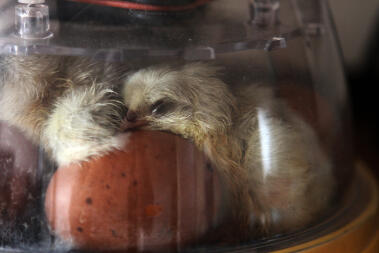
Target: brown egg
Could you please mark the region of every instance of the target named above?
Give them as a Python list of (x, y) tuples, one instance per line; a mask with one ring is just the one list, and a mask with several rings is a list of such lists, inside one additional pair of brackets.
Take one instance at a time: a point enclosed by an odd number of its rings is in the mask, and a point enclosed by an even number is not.
[(63, 240), (72, 243), (74, 248), (109, 250), (123, 250), (127, 249), (142, 250), (158, 250), (179, 249), (190, 243), (195, 243), (211, 228), (216, 226), (222, 218), (220, 212), (222, 194), (220, 183), (215, 172), (209, 166), (203, 154), (196, 149), (192, 143), (177, 136), (161, 132), (138, 131), (130, 133), (126, 145), (122, 151), (115, 151), (104, 156), (90, 161), (59, 168), (51, 180), (46, 195), (45, 206), (46, 214), (53, 232)]

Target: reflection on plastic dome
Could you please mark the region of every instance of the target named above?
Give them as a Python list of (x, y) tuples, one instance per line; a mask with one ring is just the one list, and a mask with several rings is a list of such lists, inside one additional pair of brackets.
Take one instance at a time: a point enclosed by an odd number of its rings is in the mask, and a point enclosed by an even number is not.
[(3, 22), (0, 28), (0, 171), (0, 249), (34, 251), (105, 250), (126, 251), (148, 251), (227, 250), (243, 245), (253, 247), (294, 234), (299, 235), (327, 219), (341, 206), (353, 172), (350, 147), (348, 103), (338, 51), (324, 1), (237, 1), (207, 1), (46, 1), (14, 4), (12, 0), (0, 4), (4, 19), (17, 19), (16, 26)]

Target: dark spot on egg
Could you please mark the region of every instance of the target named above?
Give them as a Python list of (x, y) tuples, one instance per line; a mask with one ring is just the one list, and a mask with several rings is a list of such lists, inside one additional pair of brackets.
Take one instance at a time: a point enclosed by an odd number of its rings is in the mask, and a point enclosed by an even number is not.
[(122, 173), (121, 174), (122, 177), (126, 177), (126, 175), (124, 172)]
[(81, 227), (77, 227), (77, 231), (79, 232), (83, 232), (83, 228)]
[(136, 180), (133, 181), (133, 186), (137, 186), (138, 185), (138, 181)]
[(115, 230), (111, 230), (112, 234), (113, 237), (117, 237), (116, 231)]
[(106, 188), (106, 189), (110, 189), (110, 187), (107, 183)]
[(86, 200), (85, 200), (88, 205), (91, 205), (93, 201), (92, 202), (92, 198), (86, 198)]
[(208, 162), (206, 165), (207, 170), (213, 172), (213, 168), (211, 164), (211, 163)]

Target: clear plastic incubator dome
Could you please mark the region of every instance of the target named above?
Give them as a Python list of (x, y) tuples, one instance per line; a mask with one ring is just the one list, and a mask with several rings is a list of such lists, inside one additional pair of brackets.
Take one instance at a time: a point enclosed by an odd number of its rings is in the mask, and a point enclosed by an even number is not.
[(0, 252), (236, 252), (250, 250), (266, 251), (280, 249), (311, 240), (334, 230), (347, 222), (353, 201), (350, 193), (353, 184), (354, 163), (351, 148), (348, 101), (339, 50), (326, 2), (321, 0), (176, 0), (101, 1), (97, 0), (49, 1), (18, 1), (4, 0), (0, 4)]

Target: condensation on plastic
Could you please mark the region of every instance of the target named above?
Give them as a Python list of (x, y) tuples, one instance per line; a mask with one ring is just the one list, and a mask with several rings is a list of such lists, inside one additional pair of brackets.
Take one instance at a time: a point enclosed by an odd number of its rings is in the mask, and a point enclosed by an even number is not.
[[(32, 26), (22, 26), (22, 15), (27, 5), (17, 5), (11, 0), (0, 2), (0, 114), (7, 105), (2, 104), (5, 92), (1, 84), (10, 76), (23, 76), (19, 69), (9, 69), (4, 63), (8, 57), (24, 57), (32, 55), (49, 55), (50, 59), (62, 59), (66, 56), (94, 61), (98, 73), (93, 74), (94, 80), (102, 80), (102, 74), (108, 64), (127, 69), (120, 79), (137, 69), (157, 64), (182, 64), (195, 61), (203, 61), (222, 66), (222, 80), (233, 88), (258, 85), (272, 89), (311, 130), (331, 166), (334, 180), (332, 205), (305, 227), (258, 237), (238, 244), (235, 239), (216, 240), (218, 233), (233, 233), (226, 217), (236, 209), (227, 205), (231, 201), (225, 182), (217, 176), (217, 169), (189, 143), (177, 137), (151, 137), (165, 144), (158, 148), (147, 141), (134, 144), (130, 163), (140, 170), (131, 175), (112, 175), (116, 168), (100, 178), (71, 187), (71, 182), (58, 176), (56, 163), (24, 133), (4, 120), (0, 122), (0, 246), (0, 252), (67, 252), (73, 249), (71, 243), (54, 226), (56, 221), (70, 216), (78, 222), (70, 229), (75, 237), (89, 229), (89, 240), (83, 243), (104, 251), (95, 241), (101, 231), (113, 238), (108, 243), (127, 245), (138, 251), (207, 252), (243, 252), (247, 250), (269, 251), (306, 241), (331, 231), (355, 215), (351, 208), (360, 194), (346, 195), (354, 174), (350, 138), (349, 105), (338, 45), (326, 1), (320, 0), (214, 0), (205, 7), (178, 17), (176, 22), (166, 21), (164, 16), (143, 18), (143, 14), (98, 7), (75, 7), (78, 12), (69, 16), (65, 4), (79, 4), (68, 1), (46, 1), (48, 6), (35, 4), (37, 22), (31, 22)], [(67, 202), (80, 200), (83, 206), (69, 206), (73, 213), (53, 205), (49, 215), (45, 208), (45, 196), (52, 178), (63, 187), (69, 185), (69, 191), (64, 195)], [(264, 158), (261, 163), (271, 165), (277, 160), (275, 152), (262, 148), (270, 135), (263, 110), (257, 105), (257, 126), (260, 134), (259, 155)], [(105, 190), (112, 187), (101, 180), (108, 180), (111, 175), (114, 180), (122, 180), (124, 176), (139, 179), (115, 184), (126, 192), (107, 196), (101, 200), (85, 195), (81, 188), (89, 189), (98, 182)], [(154, 152), (168, 156), (163, 162), (171, 162), (166, 166), (172, 173), (161, 175), (156, 171), (149, 174), (145, 165), (156, 156), (145, 155)], [(107, 219), (122, 208), (128, 213), (109, 224), (95, 223)], [(55, 80), (62, 81), (67, 73), (79, 73), (88, 67), (72, 70), (69, 65)], [(126, 233), (124, 244), (118, 231), (109, 229), (113, 224)], [(98, 205), (96, 201), (104, 201), (100, 208), (90, 212), (88, 207)], [(58, 195), (59, 189), (49, 189), (49, 198), (54, 199), (54, 190)], [(137, 220), (132, 218), (133, 211), (140, 212)], [(279, 217), (276, 210), (271, 210), (273, 219)], [(83, 228), (91, 217), (94, 223)], [(163, 161), (158, 159), (153, 162), (157, 167)], [(148, 222), (142, 218), (142, 214), (149, 216)], [(194, 240), (187, 232), (196, 234)], [(48, 222), (52, 214), (56, 220)], [(124, 224), (132, 226), (122, 230)], [(5, 115), (17, 113), (10, 110)], [(263, 107), (267, 101), (259, 101)], [(190, 244), (184, 241), (191, 237)], [(252, 215), (251, 220), (260, 219)], [(288, 192), (293, 189), (289, 183)]]

